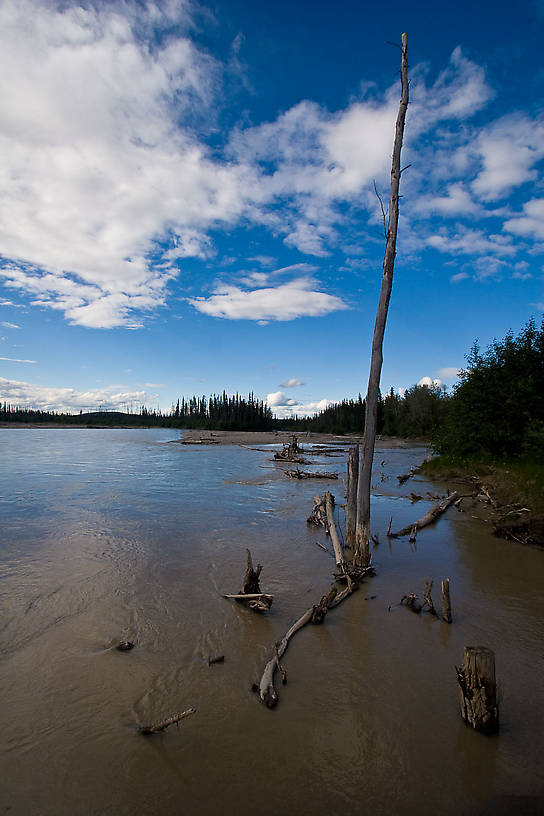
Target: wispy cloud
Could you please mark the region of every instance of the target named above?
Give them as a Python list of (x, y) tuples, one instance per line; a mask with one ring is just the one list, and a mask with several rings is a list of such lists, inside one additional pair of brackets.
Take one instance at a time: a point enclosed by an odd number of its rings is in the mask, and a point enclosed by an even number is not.
[(291, 378), (280, 384), (280, 387), (285, 388), (292, 388), (299, 387), (304, 385), (304, 382), (296, 378)]
[(5, 361), (17, 363), (35, 364), (38, 361), (25, 359), (20, 359), (5, 357), (0, 357), (0, 360)]
[(15, 329), (19, 329), (22, 328), (18, 325), (10, 322), (5, 321), (1, 321), (0, 325), (6, 328)]

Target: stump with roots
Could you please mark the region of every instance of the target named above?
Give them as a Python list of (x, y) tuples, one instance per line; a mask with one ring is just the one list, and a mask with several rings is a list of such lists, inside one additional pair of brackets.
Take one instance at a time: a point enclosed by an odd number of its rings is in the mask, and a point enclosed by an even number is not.
[(495, 673), (495, 658), (494, 653), (491, 649), (481, 646), (475, 647), (467, 646), (464, 650), (464, 661), (462, 667), (457, 668), (457, 673), (460, 690), (460, 698), (461, 714), (464, 721), (474, 729), (487, 734), (493, 733), (498, 730), (499, 722)]

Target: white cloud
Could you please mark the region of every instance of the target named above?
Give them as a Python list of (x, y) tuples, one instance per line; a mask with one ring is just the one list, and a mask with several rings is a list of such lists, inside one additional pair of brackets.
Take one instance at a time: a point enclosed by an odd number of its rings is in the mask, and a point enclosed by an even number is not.
[(296, 415), (301, 416), (309, 416), (325, 410), (332, 403), (328, 400), (324, 399), (304, 403), (287, 397), (282, 391), (269, 393), (266, 398), (266, 402), (276, 416), (280, 418), (284, 418)]
[(509, 236), (497, 234), (486, 234), (481, 230), (469, 228), (463, 225), (457, 225), (456, 231), (452, 233), (443, 227), (438, 233), (425, 238), (427, 245), (442, 252), (457, 254), (474, 254), (497, 253), (501, 255), (513, 255), (516, 251)]
[(304, 382), (296, 378), (291, 378), (280, 384), (281, 387), (286, 388), (290, 388), (299, 387), (304, 385)]
[(440, 380), (458, 379), (460, 369), (457, 367), (443, 367), (438, 370), (438, 377), (441, 379), (437, 381), (440, 382)]
[(450, 277), (450, 282), (453, 283), (457, 283), (470, 277), (468, 273), (464, 272), (460, 272), (455, 274)]
[(243, 290), (236, 286), (228, 285), (218, 287), (210, 297), (191, 298), (187, 300), (199, 311), (212, 316), (233, 320), (245, 319), (259, 321), (288, 321), (305, 316), (322, 316), (348, 307), (340, 298), (314, 289), (316, 282), (310, 278), (298, 278), (279, 286), (249, 290)]
[(20, 363), (34, 364), (38, 361), (33, 360), (21, 359), (17, 359), (6, 357), (0, 357), (0, 360), (5, 361)]
[(431, 387), (438, 388), (442, 386), (442, 380), (438, 378), (432, 378), (428, 376), (423, 376), (417, 384), (419, 386), (425, 386), (431, 388)]
[(509, 193), (511, 189), (538, 177), (534, 165), (544, 157), (544, 123), (540, 121), (533, 121), (522, 114), (510, 114), (482, 131), (473, 147), (483, 165), (472, 185), (474, 192), (486, 201), (493, 201)]
[(544, 198), (539, 199), (533, 199), (523, 205), (523, 214), (505, 221), (504, 229), (514, 234), (539, 239), (544, 239)]
[(468, 216), (480, 214), (482, 209), (473, 200), (461, 182), (452, 184), (448, 187), (446, 196), (425, 196), (421, 197), (416, 201), (415, 206), (418, 214), (440, 214), (448, 217), (455, 216)]
[(71, 412), (81, 410), (85, 411), (104, 410), (120, 410), (125, 411), (132, 402), (138, 407), (149, 398), (145, 391), (120, 390), (118, 386), (112, 386), (100, 389), (90, 389), (82, 392), (72, 388), (51, 387), (10, 380), (0, 377), (0, 401), (5, 401), (15, 406), (34, 408), (41, 410)]
[(1, 325), (6, 328), (16, 329), (20, 329), (20, 326), (16, 324), (10, 322), (2, 321), (0, 324)]

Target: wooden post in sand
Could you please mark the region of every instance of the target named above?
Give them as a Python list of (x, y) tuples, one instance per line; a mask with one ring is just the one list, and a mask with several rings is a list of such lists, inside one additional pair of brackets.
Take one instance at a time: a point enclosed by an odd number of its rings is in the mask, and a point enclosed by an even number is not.
[(476, 647), (466, 646), (464, 650), (464, 661), (463, 666), (457, 669), (458, 681), (460, 689), (460, 696), (461, 714), (464, 721), (474, 729), (488, 734), (497, 731), (499, 723), (495, 673), (495, 658), (494, 653), (491, 649), (480, 646)]
[(452, 622), (451, 604), (450, 595), (450, 585), (449, 578), (441, 581), (442, 599), (442, 618), (444, 622), (451, 624)]

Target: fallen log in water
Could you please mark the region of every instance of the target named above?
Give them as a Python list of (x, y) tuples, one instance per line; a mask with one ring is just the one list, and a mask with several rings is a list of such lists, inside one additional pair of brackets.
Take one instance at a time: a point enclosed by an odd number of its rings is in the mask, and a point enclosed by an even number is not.
[(298, 467), (294, 469), (284, 471), (287, 476), (298, 479), (317, 479), (334, 480), (338, 479), (338, 473), (334, 472), (312, 472), (300, 470)]
[(323, 526), (327, 531), (327, 518), (324, 500), (321, 496), (317, 495), (314, 498), (314, 507), (312, 512), (306, 522), (315, 526)]
[(458, 497), (458, 493), (455, 492), (440, 501), (435, 505), (420, 519), (403, 528), (399, 531), (394, 533), (390, 532), (388, 537), (395, 538), (410, 534), (413, 535), (414, 530), (419, 530), (429, 525), (441, 516), (449, 506), (455, 502)]
[(308, 609), (290, 628), (281, 640), (275, 646), (275, 653), (266, 665), (260, 682), (257, 688), (261, 701), (269, 708), (275, 707), (279, 698), (274, 686), (275, 669), (280, 668), (282, 674), (286, 671), (281, 667), (280, 660), (287, 648), (289, 641), (296, 633), (310, 622), (318, 624), (322, 622), (328, 610), (337, 606), (354, 591), (358, 588), (357, 583), (348, 578), (348, 587), (339, 594), (334, 586), (329, 591), (318, 604)]
[(466, 646), (464, 650), (464, 661), (462, 667), (456, 669), (460, 692), (460, 698), (461, 714), (464, 721), (476, 730), (489, 734), (498, 730), (499, 722), (495, 672), (495, 657), (492, 650), (482, 646), (476, 647)]
[(143, 735), (149, 735), (162, 732), (167, 729), (170, 725), (179, 723), (183, 719), (196, 712), (196, 709), (192, 707), (179, 714), (176, 714), (155, 724), (147, 726), (138, 726), (138, 732)]

